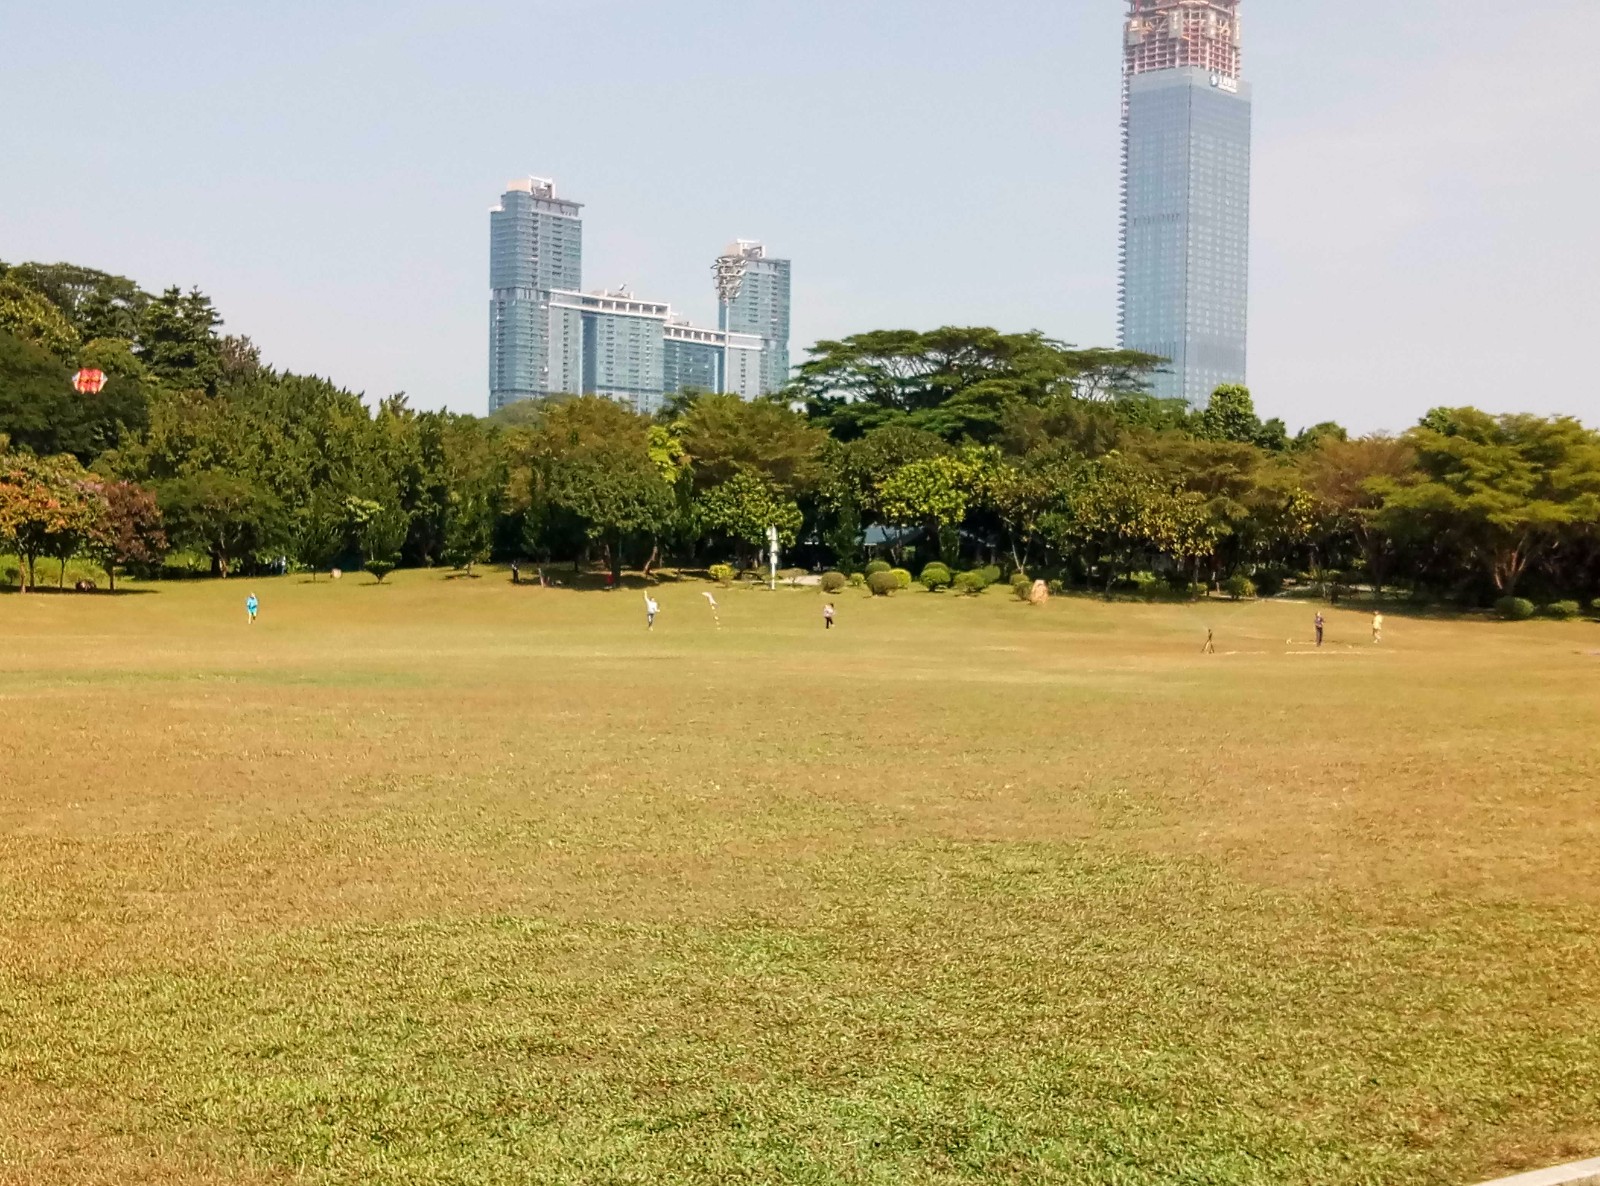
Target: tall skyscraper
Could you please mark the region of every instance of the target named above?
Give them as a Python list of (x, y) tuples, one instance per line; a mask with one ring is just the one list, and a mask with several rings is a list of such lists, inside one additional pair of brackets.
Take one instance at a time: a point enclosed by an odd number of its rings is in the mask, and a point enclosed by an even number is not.
[(1169, 372), (1155, 376), (1155, 393), (1203, 405), (1217, 385), (1246, 382), (1251, 110), (1249, 86), (1241, 78), (1240, 0), (1130, 0), (1125, 39), (1123, 125), (1124, 145), (1120, 303), (1119, 321), (1121, 345), (1170, 359)]
[(581, 204), (556, 197), (554, 182), (548, 179), (531, 177), (511, 182), (498, 207), (491, 210), (490, 288), (490, 411), (515, 401), (551, 391), (551, 322), (550, 293), (554, 290), (579, 290), (582, 283), (582, 237)]
[(689, 389), (735, 393), (748, 400), (787, 383), (789, 307), (788, 261), (766, 261), (760, 244), (742, 242), (729, 270), (737, 274), (721, 311), (722, 321), (762, 326), (760, 330), (698, 328), (674, 315), (668, 303), (638, 299), (628, 292), (582, 291), (582, 205), (558, 197), (550, 179), (530, 178), (512, 182), (491, 214), (490, 411), (518, 400), (558, 394), (598, 394), (652, 414), (667, 396)]
[(789, 349), (791, 297), (791, 261), (767, 257), (763, 244), (753, 240), (735, 240), (712, 265), (719, 301), (719, 327), (731, 333), (755, 335), (763, 339), (760, 394), (774, 394), (787, 386), (790, 374)]

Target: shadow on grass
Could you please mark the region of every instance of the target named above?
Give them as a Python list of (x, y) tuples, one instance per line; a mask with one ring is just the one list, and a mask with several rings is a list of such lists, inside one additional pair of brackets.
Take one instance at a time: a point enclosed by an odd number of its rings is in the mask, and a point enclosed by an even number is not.
[(29, 596), (112, 597), (132, 597), (158, 594), (160, 590), (146, 587), (130, 588), (79, 590), (68, 587), (43, 586), (31, 587), (25, 590), (13, 585), (0, 585), (0, 595)]

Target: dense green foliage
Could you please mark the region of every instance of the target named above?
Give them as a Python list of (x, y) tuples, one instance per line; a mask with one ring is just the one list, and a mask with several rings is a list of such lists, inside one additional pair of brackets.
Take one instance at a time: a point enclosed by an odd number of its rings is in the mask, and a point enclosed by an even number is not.
[(1508, 621), (1525, 621), (1535, 616), (1537, 609), (1533, 602), (1521, 597), (1507, 596), (1496, 600), (1494, 607), (1496, 614), (1501, 618)]
[[(1154, 359), (1130, 352), (1074, 348), (1041, 336), (974, 328), (872, 332), (814, 346), (785, 399), (747, 402), (726, 394), (677, 397), (654, 419), (592, 395), (517, 405), (488, 419), (411, 409), (400, 395), (369, 405), (328, 381), (271, 370), (247, 338), (223, 336), (212, 302), (197, 290), (144, 294), (131, 281), (68, 264), (0, 266), (0, 425), (14, 478), (0, 486), (0, 545), (24, 558), (85, 554), (111, 566), (155, 567), (169, 545), (220, 574), (292, 564), (315, 572), (345, 562), (378, 570), (445, 563), (465, 571), (494, 556), (601, 565), (617, 578), (628, 566), (761, 566), (772, 527), (787, 563), (809, 569), (922, 571), (930, 589), (956, 584), (959, 569), (1031, 573), (1070, 587), (1280, 592), (1289, 583), (1334, 594), (1362, 584), (1481, 605), (1521, 593), (1545, 603), (1593, 597), (1600, 582), (1600, 435), (1573, 420), (1439, 408), (1403, 436), (1352, 439), (1336, 424), (1320, 424), (1293, 437), (1279, 420), (1261, 420), (1246, 388), (1221, 387), (1199, 412), (1145, 394)], [(149, 493), (143, 544), (106, 548), (105, 499), (82, 493), (93, 483)], [(109, 375), (100, 394), (78, 395), (69, 378), (83, 364)]]

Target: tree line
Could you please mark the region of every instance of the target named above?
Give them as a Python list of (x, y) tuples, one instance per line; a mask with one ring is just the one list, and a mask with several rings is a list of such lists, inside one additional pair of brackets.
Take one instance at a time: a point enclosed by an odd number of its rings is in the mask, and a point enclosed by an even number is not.
[[(1354, 437), (1332, 422), (1291, 435), (1281, 421), (1260, 419), (1245, 388), (1221, 387), (1201, 411), (1147, 394), (1158, 358), (984, 328), (872, 332), (815, 344), (782, 398), (750, 402), (726, 394), (682, 393), (652, 417), (595, 396), (518, 403), (489, 418), (415, 410), (398, 394), (372, 406), (328, 380), (271, 369), (248, 338), (224, 334), (212, 302), (198, 290), (145, 293), (129, 280), (75, 265), (0, 265), (0, 547), (18, 556), (16, 580), (31, 584), (40, 558), (88, 558), (105, 570), (157, 574), (172, 553), (200, 558), (216, 576), (286, 564), (312, 572), (363, 563), (381, 578), (397, 565), (471, 567), (494, 558), (632, 569), (756, 563), (773, 526), (792, 565), (858, 571), (874, 558), (959, 571), (995, 565), (1091, 589), (1193, 592), (1218, 585), (1272, 592), (1291, 579), (1313, 580), (1330, 589), (1357, 583), (1476, 605), (1523, 593), (1549, 602), (1600, 594), (1600, 435), (1573, 419), (1438, 408), (1401, 434)], [(82, 366), (106, 373), (102, 391), (79, 395), (70, 378)]]

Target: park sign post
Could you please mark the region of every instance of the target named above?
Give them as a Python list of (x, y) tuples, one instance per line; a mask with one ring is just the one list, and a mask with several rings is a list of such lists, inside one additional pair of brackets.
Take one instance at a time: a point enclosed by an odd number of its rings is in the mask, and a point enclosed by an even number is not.
[(777, 527), (770, 524), (767, 530), (769, 565), (769, 587), (775, 592), (779, 559), (779, 536)]

